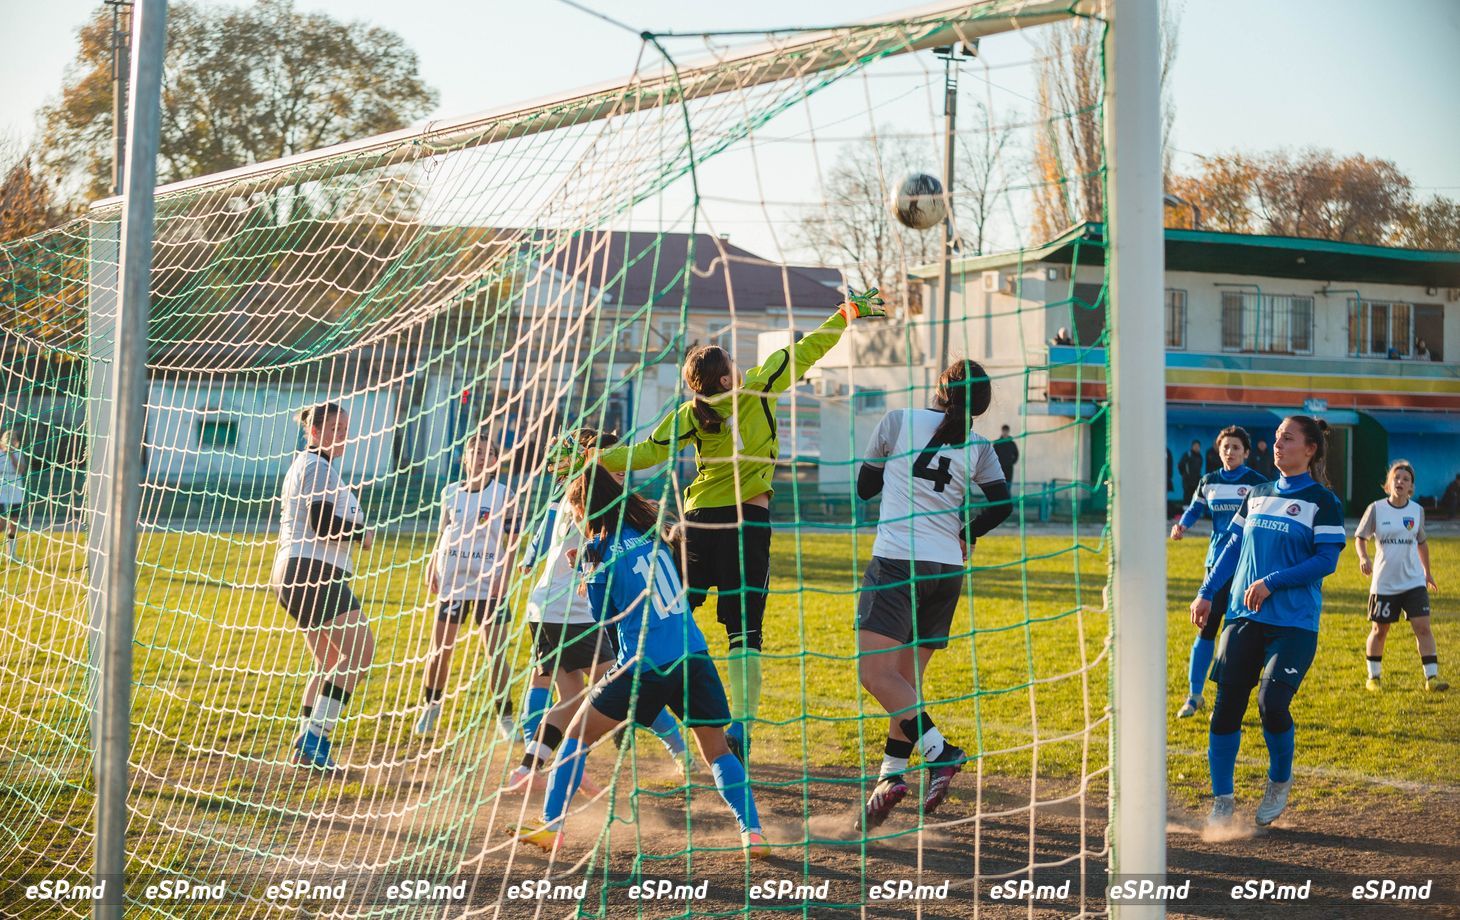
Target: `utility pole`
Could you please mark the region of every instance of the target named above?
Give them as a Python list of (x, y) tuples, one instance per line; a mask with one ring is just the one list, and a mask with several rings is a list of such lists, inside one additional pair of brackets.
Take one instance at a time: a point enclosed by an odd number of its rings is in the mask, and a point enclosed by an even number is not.
[(122, 193), (126, 154), (128, 87), (130, 68), (130, 24), (133, 0), (102, 0), (112, 11), (111, 58), (111, 73), (113, 97), (113, 163), (110, 195), (119, 197)]
[(947, 204), (944, 225), (944, 239), (941, 284), (942, 314), (941, 356), (938, 373), (947, 367), (949, 362), (951, 331), (951, 300), (952, 262), (956, 248), (953, 207), (953, 196), (955, 164), (956, 116), (959, 69), (959, 58), (974, 58), (977, 53), (977, 41), (934, 48), (934, 54), (945, 62), (945, 154), (943, 174), (943, 183)]

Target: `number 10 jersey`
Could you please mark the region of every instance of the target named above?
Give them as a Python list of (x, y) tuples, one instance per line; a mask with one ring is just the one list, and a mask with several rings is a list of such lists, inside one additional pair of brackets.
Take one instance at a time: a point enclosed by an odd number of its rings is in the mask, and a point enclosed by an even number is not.
[(965, 444), (947, 445), (933, 439), (945, 413), (932, 409), (902, 409), (889, 412), (879, 424), (867, 448), (865, 463), (884, 467), (882, 499), (873, 555), (884, 559), (935, 562), (962, 566), (965, 558), (959, 542), (969, 499), (968, 483), (987, 484), (1005, 481), (992, 443), (971, 431)]

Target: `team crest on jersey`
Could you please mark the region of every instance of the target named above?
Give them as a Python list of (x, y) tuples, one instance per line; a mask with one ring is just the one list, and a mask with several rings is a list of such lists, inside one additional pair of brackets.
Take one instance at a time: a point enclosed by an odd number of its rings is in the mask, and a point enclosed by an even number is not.
[(479, 511), (477, 518), (477, 522), (479, 525), (487, 523), (491, 514), (490, 509), (483, 509)]
[(1296, 502), (1288, 506), (1285, 510), (1289, 516), (1296, 516), (1301, 513), (1301, 508)]
[(1240, 497), (1246, 497), (1250, 491), (1248, 487), (1242, 486), (1237, 489), (1237, 495)]
[(1406, 530), (1413, 530), (1415, 523), (1415, 518), (1411, 517), (1402, 517), (1402, 523)]

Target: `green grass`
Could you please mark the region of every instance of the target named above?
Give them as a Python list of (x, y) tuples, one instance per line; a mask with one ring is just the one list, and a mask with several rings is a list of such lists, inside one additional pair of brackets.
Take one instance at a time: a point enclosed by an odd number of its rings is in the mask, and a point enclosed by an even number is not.
[[(348, 760), (372, 767), (346, 784), (325, 785), (281, 764), (310, 662), (292, 627), (262, 585), (273, 548), (266, 535), (147, 535), (142, 540), (134, 686), (134, 852), (147, 866), (195, 865), (197, 859), (247, 861), (290, 851), (313, 821), (330, 820), (338, 835), (354, 834), (360, 815), (399, 815), (423, 855), (470, 833), (474, 817), (494, 807), (496, 787), (509, 765), (507, 747), (494, 739), (483, 690), (486, 662), (473, 644), (457, 657), (446, 725), (425, 780), (405, 782), (429, 761), (408, 734), (431, 622), (419, 573), (425, 538), (388, 538), (363, 560), (358, 584), (378, 640), (376, 666), (350, 706), (341, 744)], [(960, 605), (949, 650), (934, 656), (924, 692), (944, 733), (981, 757), (983, 773), (1068, 785), (1103, 772), (1108, 760), (1108, 619), (1101, 603), (1107, 556), (1098, 537), (1004, 535), (980, 540), (968, 598)], [(86, 605), (82, 548), (73, 535), (36, 534), (22, 541), (29, 563), (0, 573), (0, 845), (20, 872), (43, 865), (88, 866), (90, 800)], [(853, 595), (871, 548), (871, 536), (782, 529), (777, 535), (766, 636), (765, 694), (755, 759), (845, 777), (879, 763), (886, 718), (857, 685)], [(1395, 626), (1386, 660), (1389, 690), (1377, 698), (1362, 690), (1366, 584), (1349, 553), (1328, 583), (1318, 657), (1294, 705), (1305, 808), (1357, 786), (1452, 783), (1460, 746), (1457, 694), (1425, 695), (1408, 626)], [(1185, 609), (1200, 577), (1205, 540), (1193, 539), (1170, 546), (1168, 710), (1184, 697), (1187, 650), (1192, 636)], [(1205, 791), (1205, 719), (1170, 720), (1170, 790), (1175, 802), (1191, 804)], [(1264, 757), (1254, 703), (1238, 778), (1246, 789), (1259, 784)], [(1431, 539), (1437, 577), (1443, 587), (1460, 586), (1460, 538)], [(1440, 593), (1434, 608), (1442, 665), (1460, 661), (1454, 610)], [(724, 638), (710, 606), (699, 617), (715, 653), (724, 654)], [(522, 665), (528, 652), (521, 622), (512, 655)]]

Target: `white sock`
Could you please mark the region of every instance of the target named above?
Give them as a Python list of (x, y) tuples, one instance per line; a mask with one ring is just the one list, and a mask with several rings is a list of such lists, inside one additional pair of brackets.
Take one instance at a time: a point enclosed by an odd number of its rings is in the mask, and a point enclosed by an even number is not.
[(917, 747), (925, 761), (937, 760), (936, 756), (943, 750), (946, 742), (939, 729), (935, 727), (929, 729), (917, 742)]
[(329, 733), (337, 723), (343, 706), (342, 702), (321, 693), (314, 702), (308, 728), (318, 734), (324, 735)]
[(895, 757), (885, 754), (879, 775), (879, 779), (902, 774), (908, 769), (909, 761), (907, 757)]
[(1430, 662), (1426, 663), (1423, 663), (1424, 674), (1426, 678), (1433, 678), (1438, 676), (1438, 666), (1437, 662)]
[(1381, 672), (1382, 662), (1377, 660), (1367, 660), (1368, 676), (1376, 679), (1381, 677)]

